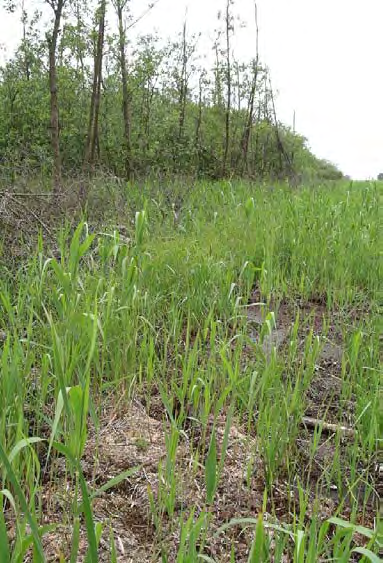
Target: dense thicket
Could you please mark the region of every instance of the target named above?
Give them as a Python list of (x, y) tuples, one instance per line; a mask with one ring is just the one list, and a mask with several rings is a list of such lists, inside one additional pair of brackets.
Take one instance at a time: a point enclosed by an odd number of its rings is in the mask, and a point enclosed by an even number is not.
[(248, 65), (235, 60), (231, 45), (234, 28), (231, 1), (227, 5), (226, 15), (219, 20), (216, 42), (213, 46), (214, 62), (204, 64), (198, 53), (198, 37), (189, 35), (186, 23), (177, 40), (165, 42), (153, 34), (131, 39), (129, 4), (128, 0), (114, 0), (109, 5), (103, 0), (96, 5), (72, 0), (46, 0), (47, 8), (54, 17), (46, 34), (42, 29), (40, 13), (32, 13), (33, 2), (23, 6), (21, 23), (24, 37), (14, 56), (0, 69), (0, 173), (2, 180), (8, 183), (21, 175), (42, 175), (48, 178), (56, 175), (57, 188), (62, 177), (92, 172), (98, 167), (119, 177), (133, 178), (156, 174), (176, 174), (215, 178), (232, 176), (294, 178), (318, 176), (331, 179), (342, 175), (331, 163), (317, 159), (310, 151), (304, 138), (278, 122), (267, 68), (261, 63), (257, 54)]

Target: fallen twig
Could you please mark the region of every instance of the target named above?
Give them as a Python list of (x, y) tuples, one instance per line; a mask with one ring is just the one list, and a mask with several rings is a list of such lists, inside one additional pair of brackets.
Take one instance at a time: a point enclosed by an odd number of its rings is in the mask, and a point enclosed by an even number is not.
[(326, 422), (322, 420), (309, 417), (302, 417), (302, 424), (307, 427), (311, 428), (315, 428), (321, 426), (322, 430), (329, 432), (340, 432), (345, 435), (351, 437), (355, 436), (356, 432), (354, 429), (340, 425)]
[(4, 191), (0, 191), (0, 197), (6, 196), (9, 195), (13, 197), (33, 197), (31, 198), (38, 197), (47, 197), (47, 198), (51, 197), (51, 194), (47, 193), (40, 193), (20, 192)]
[(38, 216), (33, 210), (27, 207), (21, 202), (16, 200), (13, 196), (8, 193), (7, 195), (9, 199), (24, 209), (27, 213), (31, 214), (47, 233), (51, 238), (54, 238), (52, 232), (48, 227)]

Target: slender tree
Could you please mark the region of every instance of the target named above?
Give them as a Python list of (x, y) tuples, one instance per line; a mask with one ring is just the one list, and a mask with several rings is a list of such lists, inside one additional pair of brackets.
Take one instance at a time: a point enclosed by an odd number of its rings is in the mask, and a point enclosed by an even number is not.
[(183, 26), (182, 34), (181, 55), (181, 67), (179, 79), (179, 125), (178, 138), (180, 142), (184, 134), (185, 114), (186, 110), (187, 84), (187, 65), (188, 61), (187, 44), (187, 25), (185, 19)]
[(248, 104), (247, 119), (245, 125), (241, 141), (241, 146), (243, 157), (243, 163), (242, 174), (248, 169), (248, 157), (250, 137), (254, 118), (255, 97), (257, 85), (259, 65), (259, 37), (258, 14), (257, 3), (254, 1), (255, 15), (256, 43), (256, 56), (252, 63), (252, 81)]
[(274, 124), (274, 128), (278, 152), (279, 162), (279, 171), (281, 174), (284, 170), (284, 162), (287, 167), (287, 172), (289, 176), (292, 174), (292, 165), (289, 153), (287, 152), (283, 143), (279, 128), (279, 124), (277, 119), (276, 110), (273, 91), (270, 76), (269, 78), (269, 83), (270, 93), (272, 108), (272, 113)]
[(227, 0), (226, 4), (225, 19), (225, 28), (226, 50), (226, 89), (227, 87), (226, 98), (225, 123), (225, 141), (224, 146), (223, 169), (223, 176), (225, 176), (227, 172), (227, 164), (229, 152), (230, 138), (231, 112), (232, 86), (231, 52), (231, 35), (233, 27), (231, 12), (230, 7), (231, 9), (232, 0)]
[(93, 82), (90, 109), (89, 121), (84, 166), (92, 171), (95, 163), (96, 149), (98, 138), (98, 131), (99, 113), (101, 97), (102, 69), (104, 46), (106, 8), (107, 4), (106, 0), (101, 0), (99, 7), (96, 12), (96, 19), (98, 26), (97, 38), (94, 55), (94, 65)]
[(56, 61), (56, 56), (57, 46), (63, 10), (66, 0), (46, 0), (54, 12), (54, 21), (52, 33), (47, 33), (46, 37), (49, 51), (49, 85), (50, 87), (51, 141), (53, 156), (53, 191), (56, 196), (60, 195), (62, 184), (62, 171), (60, 145), (59, 103), (58, 100), (58, 87)]
[[(195, 41), (190, 38), (185, 24), (179, 38), (160, 47), (155, 35), (139, 36), (131, 50), (128, 45), (129, 30), (148, 13), (149, 8), (135, 20), (131, 15), (129, 0), (91, 0), (42, 0), (49, 14), (53, 12), (51, 33), (42, 32), (38, 11), (31, 18), (33, 6), (41, 6), (41, 0), (0, 0), (0, 5), (23, 15), (22, 40), (13, 57), (0, 67), (0, 176), (16, 179), (24, 174), (47, 173), (46, 163), (53, 161), (53, 190), (58, 194), (61, 186), (61, 170), (75, 174), (93, 170), (96, 162), (116, 176), (130, 177), (134, 168), (134, 175), (178, 173), (218, 178), (235, 172), (240, 175), (277, 176), (285, 177), (305, 167), (328, 177), (340, 177), (335, 169), (313, 157), (304, 139), (278, 122), (268, 71), (260, 64), (257, 37), (255, 59), (247, 66), (236, 59), (233, 49), (233, 0), (225, 0), (226, 10), (220, 20), (214, 46), (216, 60), (212, 75), (203, 62), (199, 65), (196, 58)], [(109, 3), (116, 12), (116, 28), (107, 38), (105, 16)], [(89, 15), (88, 6), (98, 6), (91, 31), (87, 24)], [(81, 202), (85, 202), (88, 183), (84, 181), (79, 191)], [(48, 78), (51, 96), (49, 103)]]
[(138, 48), (136, 52), (135, 70), (137, 85), (136, 89), (139, 99), (139, 109), (136, 121), (138, 130), (137, 139), (138, 147), (141, 153), (141, 163), (146, 167), (147, 158), (147, 154), (150, 148), (152, 114), (153, 108), (153, 102), (156, 90), (159, 88), (159, 82), (162, 69), (162, 63), (167, 57), (167, 49), (158, 50), (155, 45), (156, 37), (149, 36), (138, 39)]
[(124, 127), (125, 163), (125, 172), (127, 180), (131, 180), (132, 170), (131, 132), (131, 96), (128, 85), (128, 76), (126, 56), (126, 31), (124, 25), (124, 12), (129, 0), (112, 0), (117, 13), (119, 33), (119, 59), (121, 75), (122, 93), (122, 100)]
[(76, 22), (75, 30), (76, 28), (76, 41), (74, 47), (75, 49), (76, 65), (78, 73), (82, 78), (82, 87), (84, 87), (84, 82), (86, 73), (85, 68), (85, 61), (86, 53), (84, 35), (85, 25), (84, 25), (82, 8), (87, 7), (87, 3), (83, 0), (76, 0), (74, 5), (74, 9)]
[(202, 70), (199, 77), (198, 96), (198, 111), (196, 120), (195, 139), (195, 151), (197, 152), (200, 146), (201, 142), (201, 132), (203, 112), (203, 86), (206, 80), (206, 71)]

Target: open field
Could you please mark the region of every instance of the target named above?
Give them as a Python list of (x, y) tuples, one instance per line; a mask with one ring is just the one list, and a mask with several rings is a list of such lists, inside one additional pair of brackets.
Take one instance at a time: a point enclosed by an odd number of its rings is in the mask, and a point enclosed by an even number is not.
[(311, 189), (224, 182), (127, 191), (105, 217), (61, 229), (54, 244), (40, 237), (33, 254), (1, 269), (0, 284), (0, 492), (4, 511), (0, 518), (0, 562), (14, 561), (197, 562), (260, 562), (377, 561), (382, 542), (378, 520), (377, 439), (383, 428), (379, 414), (382, 252), (378, 229), (383, 184), (345, 182)]

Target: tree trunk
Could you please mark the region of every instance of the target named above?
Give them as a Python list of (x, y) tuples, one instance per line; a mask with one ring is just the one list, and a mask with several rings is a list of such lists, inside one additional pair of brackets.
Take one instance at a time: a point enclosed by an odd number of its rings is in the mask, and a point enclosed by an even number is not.
[(214, 45), (215, 57), (214, 80), (213, 102), (213, 106), (220, 108), (224, 106), (222, 92), (221, 73), (221, 66), (218, 41), (219, 41), (219, 34), (216, 41)]
[(258, 70), (258, 66), (257, 62), (254, 62), (253, 75), (253, 79), (249, 99), (247, 118), (241, 141), (241, 145), (243, 156), (243, 161), (242, 174), (246, 173), (248, 166), (248, 154), (250, 139), (251, 131), (253, 123), (254, 115), (254, 110), (255, 96), (257, 80)]
[(123, 23), (123, 11), (128, 1), (117, 0), (116, 6), (119, 26), (119, 38), (120, 60), (121, 78), (122, 84), (123, 106), (124, 131), (125, 153), (125, 169), (126, 179), (129, 181), (132, 175), (132, 165), (131, 142), (131, 123), (130, 100), (130, 95), (128, 85), (128, 80), (126, 58), (126, 36)]
[(196, 169), (198, 175), (200, 171), (200, 164), (201, 142), (201, 131), (202, 123), (203, 95), (202, 97), (203, 91), (203, 82), (205, 77), (202, 71), (199, 80), (198, 108), (198, 112), (196, 122), (195, 138), (194, 145), (194, 149), (196, 160)]
[(223, 171), (223, 176), (226, 176), (227, 170), (227, 164), (229, 149), (230, 140), (231, 110), (231, 96), (232, 86), (231, 67), (230, 44), (231, 19), (230, 10), (230, 0), (227, 0), (225, 21), (226, 25), (226, 72), (227, 94), (226, 102), (225, 123), (225, 141), (224, 148)]
[(243, 155), (243, 163), (242, 174), (247, 171), (248, 165), (248, 153), (252, 126), (253, 122), (254, 110), (255, 96), (257, 83), (259, 63), (259, 37), (258, 14), (257, 2), (254, 2), (256, 35), (256, 58), (253, 64), (253, 79), (249, 99), (247, 121), (243, 133), (241, 142)]
[(182, 42), (182, 54), (181, 73), (179, 85), (179, 126), (178, 139), (180, 142), (184, 135), (185, 113), (186, 107), (187, 85), (187, 64), (188, 60), (187, 49), (186, 26), (186, 20), (183, 25)]
[(65, 0), (57, 0), (56, 5), (49, 3), (53, 8), (55, 16), (52, 35), (47, 37), (49, 50), (49, 83), (50, 87), (51, 129), (51, 141), (53, 157), (53, 193), (57, 196), (61, 193), (62, 179), (61, 159), (60, 148), (59, 113), (58, 94), (56, 56), (57, 42), (60, 29), (61, 18)]
[[(261, 115), (262, 105), (260, 101), (259, 100), (258, 105), (257, 120), (256, 118), (257, 125), (255, 133), (254, 146), (254, 155), (253, 162), (254, 160), (254, 165), (253, 167), (256, 172), (258, 176), (261, 169), (261, 165), (258, 170), (258, 166), (259, 146), (259, 127), (261, 120)], [(249, 138), (249, 144), (250, 142), (250, 136)]]
[(76, 68), (78, 72), (81, 77), (82, 83), (82, 88), (85, 89), (85, 71), (84, 54), (84, 50), (81, 41), (81, 37), (83, 30), (83, 24), (81, 16), (81, 6), (82, 0), (77, 0), (75, 7), (76, 26), (77, 36), (78, 41), (76, 47)]
[(21, 19), (23, 31), (22, 48), (24, 63), (24, 69), (26, 81), (30, 81), (30, 65), (29, 54), (27, 48), (27, 33), (26, 29), (27, 21), (27, 13), (25, 9), (25, 0), (22, 0), (21, 5), (21, 12), (22, 14)]
[(102, 65), (103, 59), (104, 38), (105, 30), (106, 0), (102, 0), (98, 12), (98, 19), (99, 17), (98, 28), (97, 43), (95, 52), (94, 65), (94, 71), (89, 122), (87, 144), (85, 156), (84, 167), (93, 172), (95, 161), (96, 145), (98, 137), (98, 130), (99, 112), (101, 96)]
[(279, 126), (277, 118), (273, 91), (270, 78), (269, 80), (270, 92), (271, 97), (274, 126), (275, 133), (278, 151), (279, 158), (279, 162), (280, 174), (283, 174), (284, 170), (283, 162), (283, 158), (287, 167), (287, 172), (288, 176), (292, 176), (292, 166), (291, 162), (290, 157), (283, 144), (279, 130)]
[(205, 77), (204, 72), (202, 72), (199, 78), (199, 83), (198, 106), (198, 113), (196, 122), (195, 139), (195, 149), (197, 153), (198, 151), (201, 140), (200, 135), (202, 123), (202, 109), (203, 101), (202, 97), (203, 89), (203, 82)]

